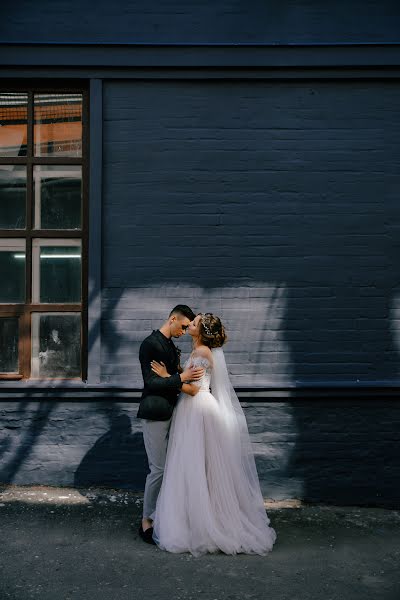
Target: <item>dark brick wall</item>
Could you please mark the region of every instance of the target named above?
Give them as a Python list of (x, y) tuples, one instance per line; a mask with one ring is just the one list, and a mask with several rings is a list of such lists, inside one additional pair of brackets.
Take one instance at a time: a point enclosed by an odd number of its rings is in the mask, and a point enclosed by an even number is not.
[[(399, 84), (391, 81), (168, 81), (104, 82), (104, 144), (102, 374), (103, 382), (141, 384), (137, 355), (140, 341), (153, 328), (157, 328), (172, 306), (182, 300), (197, 310), (217, 312), (226, 323), (230, 340), (225, 351), (235, 386), (283, 385), (289, 383), (386, 383), (399, 381), (399, 274), (398, 270), (399, 176)], [(180, 343), (187, 352), (189, 339)]]
[[(400, 405), (394, 402), (348, 402), (332, 401), (314, 401), (272, 402), (244, 405), (256, 456), (257, 465), (264, 497), (276, 499), (299, 498), (307, 501), (343, 504), (375, 505), (400, 507), (400, 459), (397, 451), (400, 427)], [(147, 469), (140, 424), (136, 417), (137, 404), (110, 402), (24, 402), (2, 402), (0, 406), (0, 483), (86, 486), (93, 485), (142, 490)]]
[[(251, 387), (296, 384), (399, 384), (400, 304), (398, 266), (399, 193), (399, 84), (389, 80), (224, 80), (104, 81), (104, 152), (101, 379), (105, 383), (142, 385), (137, 357), (140, 341), (161, 322), (173, 305), (184, 300), (196, 310), (212, 310), (222, 317), (228, 329), (227, 361), (234, 385)], [(0, 5), (0, 42), (171, 44), (325, 44), (397, 42), (400, 14), (398, 2), (290, 0), (281, 3), (225, 1), (176, 2), (44, 0), (37, 2), (3, 0)], [(398, 405), (391, 402), (317, 400), (246, 404), (263, 491), (267, 498), (301, 498), (309, 501), (399, 506)], [(147, 466), (135, 404), (112, 402), (29, 401), (29, 388), (24, 401), (0, 403), (0, 481), (19, 484), (104, 485), (142, 490)], [(190, 350), (188, 338), (180, 342), (185, 355)]]
[(400, 10), (396, 0), (323, 0), (283, 0), (276, 2), (261, 0), (160, 0), (153, 2), (142, 0), (67, 0), (39, 0), (35, 2), (28, 0), (2, 0), (0, 7), (0, 39), (4, 41), (62, 42), (157, 43), (263, 43), (281, 44), (290, 43), (397, 42), (400, 22)]

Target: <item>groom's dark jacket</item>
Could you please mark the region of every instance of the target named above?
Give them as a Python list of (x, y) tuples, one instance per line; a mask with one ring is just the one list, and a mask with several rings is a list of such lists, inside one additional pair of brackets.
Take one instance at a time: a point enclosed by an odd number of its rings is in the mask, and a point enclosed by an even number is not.
[[(178, 371), (180, 367), (178, 351), (172, 340), (167, 338), (158, 330), (154, 330), (142, 343), (140, 347), (139, 356), (144, 384), (143, 390), (137, 417), (140, 418), (158, 421), (162, 421), (170, 419), (180, 391), (182, 384)], [(164, 363), (168, 372), (171, 376), (167, 378), (163, 378), (154, 373), (151, 369), (151, 360)]]

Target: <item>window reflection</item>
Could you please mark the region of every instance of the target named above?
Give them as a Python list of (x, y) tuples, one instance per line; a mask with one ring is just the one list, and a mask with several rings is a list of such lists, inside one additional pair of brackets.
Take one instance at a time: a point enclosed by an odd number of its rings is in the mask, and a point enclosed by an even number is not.
[(82, 94), (35, 94), (34, 99), (34, 144), (36, 156), (59, 156), (82, 157)]
[(28, 95), (25, 93), (0, 93), (0, 157), (6, 157), (27, 156), (27, 105)]
[(35, 228), (40, 229), (79, 229), (81, 226), (81, 198), (82, 178), (81, 174), (82, 170), (81, 166), (64, 166), (36, 165), (34, 170), (35, 224)]
[(13, 165), (0, 165), (0, 228), (5, 229), (21, 229), (25, 228), (26, 215), (26, 167)]
[(20, 240), (0, 239), (0, 303), (23, 303), (25, 300), (25, 240)]
[(80, 362), (81, 350), (81, 318), (80, 313), (65, 313), (61, 314), (49, 313), (33, 313), (32, 318), (32, 377), (81, 377), (81, 366)]
[(19, 369), (18, 344), (18, 319), (13, 317), (0, 317), (0, 373), (18, 373)]
[(45, 303), (79, 303), (81, 299), (81, 240), (38, 240), (33, 240), (33, 301)]

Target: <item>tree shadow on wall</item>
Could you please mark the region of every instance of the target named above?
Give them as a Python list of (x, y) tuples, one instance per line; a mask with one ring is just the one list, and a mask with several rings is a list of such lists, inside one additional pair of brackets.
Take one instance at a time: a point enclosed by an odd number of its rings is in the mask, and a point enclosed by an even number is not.
[[(0, 482), (4, 484), (11, 484), (23, 463), (27, 461), (39, 439), (42, 432), (46, 426), (51, 414), (57, 406), (57, 401), (46, 402), (40, 401), (37, 407), (30, 418), (29, 424), (25, 431), (23, 430), (16, 447), (13, 442), (14, 433), (20, 431), (29, 411), (29, 401), (25, 400), (19, 405), (14, 417), (8, 418), (1, 432), (0, 439)], [(28, 396), (29, 392), (24, 395)]]
[[(202, 306), (208, 309), (206, 299), (224, 291), (219, 305), (237, 331), (238, 345), (235, 373), (248, 385), (262, 381), (263, 372), (299, 384), (318, 381), (325, 386), (342, 381), (357, 387), (357, 381), (397, 380), (400, 373), (393, 317), (389, 311), (399, 284), (398, 119), (396, 97), (391, 83), (379, 83), (379, 89), (366, 88), (365, 82), (339, 83), (250, 83), (248, 98), (236, 93), (236, 83), (183, 82), (166, 84), (161, 104), (159, 87), (151, 81), (136, 88), (133, 121), (138, 110), (143, 111), (134, 136), (126, 121), (105, 120), (105, 165), (114, 164), (105, 177), (103, 291), (110, 298), (88, 340), (96, 341), (102, 332), (102, 370), (106, 366), (110, 381), (130, 384), (140, 336), (136, 329), (161, 314), (158, 301), (168, 303), (174, 291), (205, 290)], [(295, 431), (291, 463), (285, 472), (302, 480), (305, 498), (314, 498), (324, 483), (327, 497), (329, 486), (342, 486), (353, 465), (353, 487), (364, 479), (373, 490), (372, 471), (380, 482), (385, 474), (384, 460), (400, 461), (389, 445), (369, 463), (365, 449), (376, 452), (379, 435), (393, 441), (397, 419), (392, 409), (382, 403), (376, 413), (359, 406), (369, 424), (355, 425), (347, 406), (341, 402), (338, 412), (322, 398), (312, 407), (293, 401), (291, 430)], [(77, 472), (77, 481), (104, 482), (105, 474), (112, 485), (126, 485), (144, 454), (140, 434), (133, 434), (125, 418), (117, 421), (84, 458)], [(220, 133), (239, 131), (238, 123), (247, 124), (248, 153), (243, 151), (243, 135), (231, 140), (228, 160), (224, 136), (207, 136), (207, 152), (216, 156), (212, 169), (204, 168), (210, 161), (193, 138), (199, 129), (180, 127), (183, 115), (192, 123)], [(366, 130), (365, 125), (381, 112), (382, 105), (394, 108), (387, 118), (393, 138), (385, 154), (381, 128)], [(160, 137), (160, 122), (165, 139), (172, 135), (174, 152), (153, 152), (150, 133)], [(126, 156), (142, 170), (134, 210), (130, 210), (137, 171), (126, 169)], [(268, 305), (268, 294), (259, 291), (271, 285), (284, 285), (286, 292)], [(314, 433), (328, 431), (332, 442), (330, 449)], [(239, 288), (248, 292), (245, 298), (233, 294), (234, 301), (224, 293)], [(271, 306), (284, 316), (272, 322)], [(9, 469), (15, 473), (22, 461), (20, 456)], [(170, 211), (175, 206), (182, 207), (181, 219)], [(179, 147), (180, 178), (176, 176), (177, 154)], [(279, 340), (285, 352), (274, 353)], [(349, 442), (337, 437), (343, 429)], [(140, 303), (137, 290), (145, 290)], [(385, 409), (391, 419), (384, 424)]]
[(118, 487), (122, 489), (143, 490), (148, 468), (148, 464), (142, 434), (138, 432), (132, 433), (130, 418), (124, 414), (117, 414), (112, 417), (109, 431), (103, 434), (83, 458), (75, 473), (74, 482), (75, 487), (98, 486)]
[[(33, 469), (29, 463), (36, 447), (40, 445), (41, 437), (48, 426), (52, 431), (57, 424), (51, 421), (62, 402), (70, 400), (69, 389), (62, 380), (47, 380), (43, 385), (43, 395), (49, 395), (50, 400), (35, 399), (30, 388), (25, 391), (22, 398), (14, 399), (10, 397), (11, 408), (3, 404), (4, 411), (2, 427), (0, 431), (0, 484), (8, 485), (16, 483), (37, 484), (37, 464)], [(141, 433), (132, 434), (130, 419), (125, 415), (114, 418), (110, 431), (101, 438), (82, 462), (77, 480), (137, 489), (143, 489), (146, 475), (147, 463)], [(93, 346), (100, 334), (101, 316), (92, 324), (89, 334), (89, 347)], [(124, 342), (124, 336), (114, 334), (113, 352), (117, 352), (120, 344)], [(89, 304), (97, 300), (95, 291), (89, 298)], [(101, 473), (99, 463), (104, 462), (105, 471)], [(101, 412), (98, 407), (93, 406), (93, 412)], [(21, 482), (17, 481), (18, 475), (22, 471)], [(120, 297), (116, 296), (115, 303), (117, 304)], [(45, 481), (51, 485), (57, 482)], [(89, 472), (93, 467), (93, 474)], [(53, 398), (57, 393), (57, 399)]]

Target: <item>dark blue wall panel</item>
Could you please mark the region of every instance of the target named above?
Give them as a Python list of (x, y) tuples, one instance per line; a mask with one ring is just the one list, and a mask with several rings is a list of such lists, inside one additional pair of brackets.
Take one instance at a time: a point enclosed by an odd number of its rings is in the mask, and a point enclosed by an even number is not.
[[(225, 320), (230, 339), (226, 352), (235, 385), (257, 386), (293, 383), (344, 383), (399, 382), (399, 297), (398, 240), (399, 206), (398, 144), (400, 87), (393, 82), (302, 82), (224, 81), (140, 82), (104, 83), (104, 139), (102, 377), (103, 382), (141, 384), (137, 353), (141, 339), (166, 316), (171, 306), (183, 300), (199, 311), (213, 310)], [(185, 352), (189, 349), (188, 340), (180, 342)]]
[(159, 0), (155, 2), (140, 0), (41, 0), (34, 2), (27, 0), (2, 0), (0, 4), (0, 41), (52, 42), (151, 43), (255, 43), (281, 44), (292, 43), (397, 42), (400, 23), (400, 6), (395, 0), (298, 0), (283, 0), (279, 2), (263, 0)]

